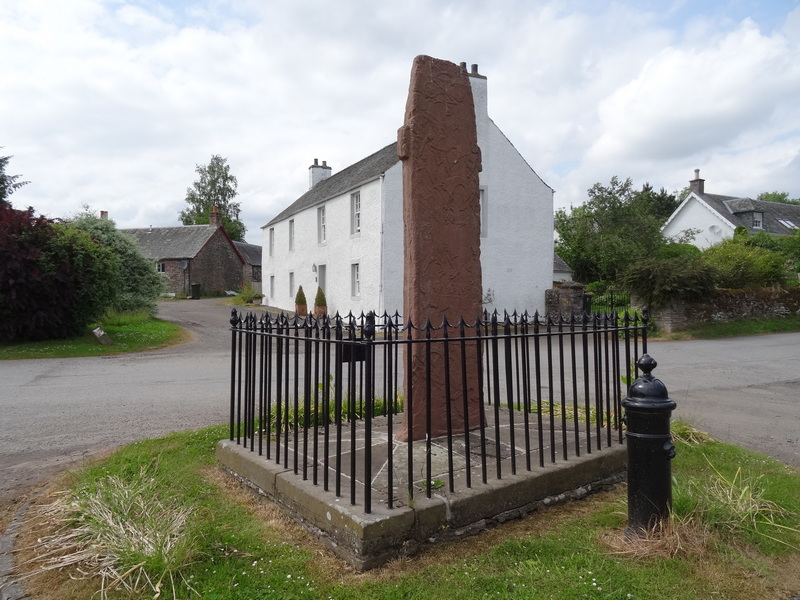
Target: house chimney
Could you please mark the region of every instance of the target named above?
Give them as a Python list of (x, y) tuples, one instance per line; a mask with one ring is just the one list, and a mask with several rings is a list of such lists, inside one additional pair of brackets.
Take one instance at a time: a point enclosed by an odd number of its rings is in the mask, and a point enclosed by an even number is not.
[(109, 219), (108, 218), (108, 211), (102, 210), (100, 212), (100, 219), (105, 220)]
[(487, 82), (487, 78), (479, 73), (477, 64), (471, 64), (471, 71), (467, 71), (467, 62), (461, 62), (460, 66), (468, 75), (472, 89), (476, 120), (478, 124), (488, 119)]
[(221, 213), (218, 212), (217, 206), (213, 206), (211, 211), (209, 214), (209, 227), (218, 227), (222, 225)]
[(700, 178), (700, 172), (699, 168), (694, 170), (695, 178), (689, 182), (690, 191), (700, 195), (704, 194), (704, 181), (706, 180)]
[(327, 166), (326, 161), (322, 161), (322, 165), (319, 165), (318, 159), (314, 158), (314, 164), (309, 167), (309, 189), (313, 188), (317, 184), (327, 178), (331, 175), (331, 167)]

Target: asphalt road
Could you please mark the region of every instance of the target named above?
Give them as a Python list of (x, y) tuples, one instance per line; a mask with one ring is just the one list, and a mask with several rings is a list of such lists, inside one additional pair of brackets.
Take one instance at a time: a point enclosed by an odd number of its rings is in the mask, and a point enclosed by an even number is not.
[[(0, 500), (64, 467), (131, 441), (226, 422), (229, 388), (230, 308), (216, 299), (159, 303), (159, 316), (182, 325), (194, 334), (190, 342), (164, 350), (102, 358), (54, 359), (0, 361)], [(663, 380), (678, 406), (673, 417), (685, 420), (723, 440), (760, 450), (800, 469), (800, 333), (706, 341), (650, 342), (649, 353), (660, 363), (653, 374)]]
[(647, 350), (660, 364), (653, 373), (667, 385), (670, 396), (678, 404), (673, 417), (687, 422), (721, 440), (762, 452), (800, 469), (800, 332), (724, 339), (651, 343)]
[(230, 369), (230, 308), (217, 299), (159, 303), (159, 316), (179, 324), (193, 333), (193, 339), (187, 343), (156, 351), (105, 357), (0, 361), (0, 498), (16, 489), (32, 484), (58, 470), (112, 448), (141, 439), (165, 435), (173, 431), (202, 427), (227, 421)]

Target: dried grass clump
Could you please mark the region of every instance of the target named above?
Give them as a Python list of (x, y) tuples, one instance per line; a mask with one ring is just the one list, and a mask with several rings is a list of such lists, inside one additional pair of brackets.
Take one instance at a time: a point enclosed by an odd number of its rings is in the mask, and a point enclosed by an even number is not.
[(696, 429), (682, 422), (674, 422), (671, 426), (671, 431), (674, 440), (689, 446), (697, 446), (713, 440), (708, 433)]
[(104, 600), (110, 591), (121, 588), (133, 595), (148, 591), (158, 599), (168, 586), (176, 598), (176, 580), (181, 580), (191, 590), (180, 570), (191, 562), (194, 554), (194, 538), (188, 534), (187, 523), (193, 511), (158, 497), (156, 480), (143, 467), (137, 476), (127, 480), (115, 475), (99, 480), (95, 489), (66, 493), (51, 503), (37, 507), (33, 518), (50, 526), (56, 532), (37, 539), (32, 551), (34, 555), (18, 567), (26, 573), (19, 581), (50, 571), (68, 569), (70, 578), (81, 579), (98, 578), (100, 582), (99, 597)]
[(639, 559), (655, 558), (659, 559), (683, 556), (701, 556), (706, 553), (711, 535), (706, 527), (690, 521), (684, 521), (671, 518), (635, 535), (620, 531), (607, 532), (601, 536), (600, 541), (610, 553), (630, 558)]

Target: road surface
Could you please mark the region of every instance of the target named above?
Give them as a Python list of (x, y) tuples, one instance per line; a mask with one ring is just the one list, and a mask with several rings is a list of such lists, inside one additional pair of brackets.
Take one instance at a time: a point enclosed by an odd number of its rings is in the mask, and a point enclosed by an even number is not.
[[(230, 307), (213, 300), (160, 302), (159, 315), (192, 331), (191, 342), (162, 350), (100, 358), (48, 359), (0, 362), (0, 500), (62, 468), (126, 443), (226, 421), (229, 389)], [(800, 332), (709, 341), (650, 342), (649, 352), (660, 363), (653, 375), (663, 380), (678, 406), (673, 418), (688, 421), (719, 439), (761, 451), (800, 468)]]

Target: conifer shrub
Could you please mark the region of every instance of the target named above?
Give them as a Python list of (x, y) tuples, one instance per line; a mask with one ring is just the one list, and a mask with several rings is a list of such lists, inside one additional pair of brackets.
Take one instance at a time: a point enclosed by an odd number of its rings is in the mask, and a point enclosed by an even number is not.
[(314, 305), (317, 307), (326, 307), (327, 303), (325, 295), (322, 289), (318, 286), (315, 298)]

